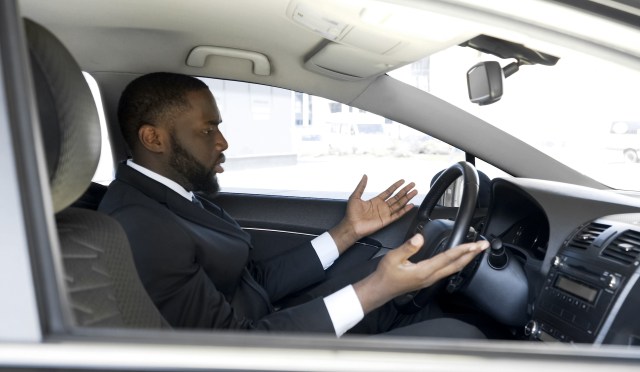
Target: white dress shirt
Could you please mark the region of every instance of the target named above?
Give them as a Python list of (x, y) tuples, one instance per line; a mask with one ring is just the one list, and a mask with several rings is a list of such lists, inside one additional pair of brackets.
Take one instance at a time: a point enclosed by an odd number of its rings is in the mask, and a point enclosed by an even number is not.
[[(358, 323), (364, 316), (364, 312), (354, 289), (352, 285), (348, 285), (342, 289), (328, 296), (323, 299), (335, 330), (336, 336), (340, 337), (348, 330)], [(310, 241), (325, 270), (330, 267), (340, 254), (334, 241), (328, 232), (326, 232)], [(174, 181), (135, 163), (129, 158), (127, 165), (154, 180), (163, 184), (188, 200), (192, 201), (194, 197), (193, 192), (187, 190)]]

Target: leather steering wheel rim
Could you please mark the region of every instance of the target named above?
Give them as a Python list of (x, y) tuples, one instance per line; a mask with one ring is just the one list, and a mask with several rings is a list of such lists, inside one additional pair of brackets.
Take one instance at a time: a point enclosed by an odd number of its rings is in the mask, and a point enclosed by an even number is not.
[[(424, 233), (426, 225), (432, 221), (430, 216), (438, 202), (449, 186), (461, 176), (463, 177), (462, 185), (463, 189), (461, 202), (457, 212), (451, 233), (441, 251), (447, 250), (465, 242), (470, 227), (477, 201), (479, 186), (479, 179), (476, 169), (470, 162), (460, 161), (447, 168), (435, 181), (419, 208), (416, 218), (408, 230), (407, 239), (418, 233)], [(424, 307), (433, 294), (438, 283), (427, 288), (396, 297), (393, 302), (401, 312), (408, 313), (414, 312)], [(433, 257), (435, 252), (425, 255), (423, 251), (428, 244), (426, 242), (429, 237), (425, 236), (425, 246), (409, 260), (415, 262)]]

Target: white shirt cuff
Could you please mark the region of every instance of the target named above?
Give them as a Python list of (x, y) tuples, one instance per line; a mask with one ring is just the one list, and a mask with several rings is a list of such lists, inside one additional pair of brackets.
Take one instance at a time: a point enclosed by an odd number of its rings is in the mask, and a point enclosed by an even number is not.
[(364, 315), (362, 307), (355, 291), (352, 285), (350, 285), (328, 296), (323, 299), (333, 325), (337, 337), (341, 337), (344, 333), (350, 329), (363, 319)]
[(337, 247), (334, 241), (329, 233), (325, 232), (311, 241), (311, 243), (325, 270), (330, 267), (333, 263), (339, 256), (339, 252)]

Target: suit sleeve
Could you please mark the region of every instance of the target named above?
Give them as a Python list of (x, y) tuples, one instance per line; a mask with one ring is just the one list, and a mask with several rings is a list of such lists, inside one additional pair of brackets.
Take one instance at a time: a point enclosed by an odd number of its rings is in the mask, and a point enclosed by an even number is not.
[(266, 260), (252, 263), (251, 268), (252, 275), (266, 290), (272, 302), (276, 302), (288, 295), (296, 292), (325, 279), (325, 271), (319, 258), (311, 243), (311, 241), (289, 250), (279, 255)]
[[(227, 329), (242, 329), (272, 331), (326, 332), (333, 333), (334, 329), (325, 304), (321, 298), (255, 319), (246, 318), (238, 312), (207, 275), (196, 259), (191, 235), (180, 227), (160, 209), (156, 210), (140, 205), (130, 205), (110, 213), (123, 225), (129, 239), (139, 276), (152, 299), (168, 322), (175, 327)], [(277, 263), (268, 270), (288, 270), (299, 263), (307, 260), (307, 254), (299, 253), (290, 256), (292, 261)], [(286, 285), (275, 285), (275, 293), (285, 292), (292, 288)], [(289, 282), (289, 274), (285, 276), (280, 274), (280, 282)]]

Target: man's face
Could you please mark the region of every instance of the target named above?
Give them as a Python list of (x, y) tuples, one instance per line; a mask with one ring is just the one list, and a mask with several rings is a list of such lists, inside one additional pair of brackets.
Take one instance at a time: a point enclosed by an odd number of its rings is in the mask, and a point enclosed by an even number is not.
[(216, 174), (224, 171), (221, 165), (225, 160), (223, 152), (228, 148), (228, 144), (218, 127), (221, 121), (220, 115), (212, 95), (207, 89), (188, 93), (187, 98), (191, 106), (179, 115), (170, 131), (171, 145), (171, 151), (168, 164), (172, 169), (177, 182), (190, 191), (200, 191), (213, 196), (219, 189)]

